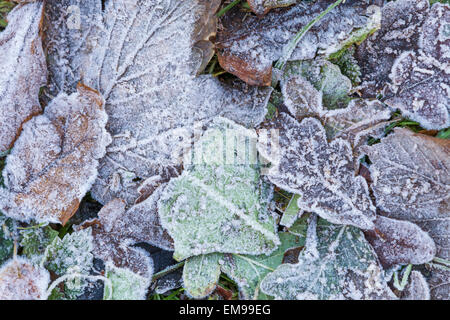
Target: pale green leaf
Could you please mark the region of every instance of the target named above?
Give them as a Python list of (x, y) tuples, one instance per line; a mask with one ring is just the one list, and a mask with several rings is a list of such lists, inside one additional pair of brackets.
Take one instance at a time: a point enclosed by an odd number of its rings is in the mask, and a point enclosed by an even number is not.
[(110, 283), (105, 284), (104, 295), (104, 300), (142, 300), (146, 298), (147, 291), (150, 284), (150, 280), (135, 273), (128, 269), (115, 267), (112, 263), (106, 263), (106, 276), (110, 281)]

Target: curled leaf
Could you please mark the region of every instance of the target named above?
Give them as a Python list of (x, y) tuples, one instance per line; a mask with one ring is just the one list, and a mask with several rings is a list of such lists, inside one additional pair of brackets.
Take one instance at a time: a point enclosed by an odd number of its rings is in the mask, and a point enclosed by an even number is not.
[(27, 122), (10, 155), (8, 155), (3, 173), (5, 188), (0, 189), (0, 208), (6, 215), (22, 221), (52, 222), (65, 224), (76, 211), (82, 198), (90, 188), (97, 175), (98, 160), (105, 154), (105, 148), (110, 142), (110, 137), (105, 128), (107, 116), (103, 107), (103, 100), (98, 93), (87, 87), (80, 85), (77, 92), (69, 96), (63, 93), (53, 100), (46, 108), (43, 114), (38, 116)]
[(25, 122), (42, 111), (38, 97), (40, 88), (46, 84), (47, 78), (46, 63), (40, 36), (40, 26), (43, 8), (43, 1), (37, 1), (33, 3), (18, 5), (8, 15), (8, 26), (0, 35), (0, 53), (2, 57), (0, 64), (0, 153), (10, 149), (19, 135)]

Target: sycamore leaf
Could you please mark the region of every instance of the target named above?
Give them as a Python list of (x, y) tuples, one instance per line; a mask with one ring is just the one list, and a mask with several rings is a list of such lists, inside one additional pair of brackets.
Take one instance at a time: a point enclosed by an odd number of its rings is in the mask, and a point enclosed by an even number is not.
[(384, 102), (392, 107), (400, 109), (404, 115), (419, 122), (425, 129), (442, 129), (450, 126), (450, 91), (449, 80), (450, 74), (449, 67), (450, 59), (448, 55), (450, 48), (450, 37), (448, 29), (450, 25), (450, 5), (436, 3), (432, 7), (422, 27), (417, 50), (403, 52), (394, 63), (390, 76), (392, 83), (389, 87), (388, 99)]
[(430, 290), (426, 280), (424, 276), (418, 271), (412, 271), (409, 277), (409, 282), (403, 291), (401, 300), (430, 300)]
[(327, 143), (325, 131), (319, 121), (313, 118), (306, 118), (300, 123), (286, 114), (282, 114), (270, 124), (271, 128), (279, 130), (279, 152), (271, 152), (268, 145), (261, 140), (258, 146), (258, 151), (273, 165), (268, 174), (269, 180), (279, 187), (290, 192), (301, 195), (298, 201), (299, 208), (305, 211), (313, 212), (334, 223), (341, 224), (348, 224), (365, 229), (373, 229), (375, 216), (375, 208), (370, 199), (366, 181), (361, 176), (355, 176), (352, 151), (348, 141), (337, 139)]
[(394, 133), (382, 139), (380, 143), (365, 148), (364, 150), (372, 163), (369, 168), (373, 182), (371, 186), (375, 196), (377, 207), (383, 211), (382, 215), (401, 220), (406, 220), (416, 223), (433, 238), (437, 248), (437, 256), (448, 260), (450, 247), (448, 233), (450, 222), (450, 141), (413, 133), (407, 129), (396, 128)]
[(22, 254), (35, 263), (40, 263), (43, 255), (48, 245), (50, 245), (58, 235), (58, 231), (54, 230), (49, 226), (46, 226), (41, 228), (31, 228), (20, 231), (21, 239), (20, 245), (23, 249), (22, 250)]
[(153, 264), (151, 259), (143, 249), (137, 247), (133, 247), (133, 244), (144, 242), (170, 250), (173, 249), (172, 240), (165, 230), (161, 227), (157, 213), (156, 203), (162, 190), (158, 189), (146, 200), (126, 210), (126, 204), (123, 200), (115, 199), (110, 202), (102, 208), (98, 214), (98, 219), (95, 219), (87, 221), (77, 228), (81, 228), (92, 227), (94, 240), (94, 255), (106, 262), (110, 262), (118, 268), (125, 268), (130, 270), (135, 273), (145, 277), (150, 277), (153, 272)]
[(357, 48), (356, 57), (361, 68), (362, 75), (361, 77), (362, 81), (361, 90), (365, 97), (375, 98), (380, 91), (384, 88), (389, 79), (388, 77), (395, 60), (402, 52), (414, 49), (417, 45), (417, 42), (420, 35), (420, 28), (426, 16), (429, 9), (429, 0), (398, 0), (388, 2), (382, 7), (381, 14), (381, 28), (372, 35)]
[(40, 88), (46, 84), (47, 76), (45, 56), (42, 47), (40, 35), (40, 24), (42, 17), (43, 1), (37, 1), (33, 3), (18, 5), (8, 15), (8, 26), (0, 35), (0, 54), (2, 58), (0, 64), (0, 153), (8, 150), (13, 144), (20, 132), (24, 123), (35, 115), (41, 113), (41, 108), (38, 98)]
[(186, 260), (183, 270), (183, 287), (190, 296), (196, 299), (200, 299), (205, 297), (212, 293), (215, 289), (221, 273), (220, 261), (223, 257), (223, 254), (217, 253), (210, 253), (212, 254), (207, 254), (191, 257)]
[(180, 177), (172, 179), (168, 184), (158, 204), (158, 210), (162, 224), (174, 240), (175, 249), (174, 258), (179, 261), (192, 256), (216, 252), (252, 254), (270, 253), (274, 251), (279, 242), (274, 226), (274, 221), (267, 208), (272, 192), (266, 183), (262, 183), (260, 168), (256, 155), (256, 132), (245, 128), (225, 118), (217, 118), (194, 146), (191, 153), (186, 156), (185, 163), (191, 164)]
[(124, 268), (118, 268), (108, 262), (106, 266), (105, 274), (111, 285), (106, 284), (104, 288), (104, 300), (145, 300), (150, 283), (149, 279), (133, 272), (131, 270)]
[(47, 298), (46, 291), (50, 281), (50, 275), (46, 269), (34, 265), (26, 259), (19, 257), (17, 257), (5, 263), (0, 269), (0, 300), (41, 300)]
[(308, 230), (306, 247), (299, 255), (297, 264), (282, 264), (273, 272), (268, 274), (261, 283), (261, 291), (278, 299), (290, 300), (317, 299), (327, 300), (336, 299), (354, 299), (358, 300), (375, 299), (395, 299), (395, 296), (388, 287), (381, 268), (378, 263), (376, 255), (371, 247), (365, 240), (362, 232), (352, 226), (341, 226), (333, 225), (321, 220), (316, 227), (315, 220), (311, 220)]
[(428, 234), (420, 229), (416, 224), (406, 221), (396, 220), (381, 216), (377, 216), (375, 223), (375, 229), (365, 231), (366, 238), (372, 246), (377, 254), (384, 268), (386, 269), (397, 264), (422, 264), (431, 261), (434, 257), (436, 253), (436, 247), (434, 242)]
[[(220, 0), (194, 0), (190, 1), (168, 0), (91, 0), (80, 6), (80, 13), (87, 12), (87, 17), (95, 13), (102, 2), (105, 6), (99, 23), (87, 22), (78, 32), (72, 31), (66, 34), (66, 28), (57, 27), (62, 23), (70, 23), (71, 15), (67, 15), (65, 6), (75, 2), (72, 0), (56, 6), (52, 15), (61, 17), (51, 29), (54, 33), (49, 37), (69, 42), (61, 48), (81, 48), (81, 56), (72, 51), (66, 63), (57, 57), (49, 62), (51, 71), (63, 67), (52, 82), (56, 82), (67, 73), (67, 69), (83, 82), (98, 90), (105, 97), (105, 108), (109, 116), (107, 128), (114, 139), (99, 167), (99, 176), (92, 190), (93, 197), (104, 204), (117, 197), (123, 199), (131, 206), (139, 196), (138, 188), (150, 180), (161, 184), (180, 173), (182, 165), (180, 154), (190, 146), (194, 128), (200, 128), (217, 115), (226, 116), (247, 125), (255, 125), (264, 120), (270, 89), (249, 88), (239, 83), (225, 85), (211, 75), (197, 75), (213, 55), (213, 45), (207, 40), (215, 33), (217, 20), (214, 14), (220, 4)], [(88, 57), (83, 56), (92, 50)]]
[(272, 9), (280, 7), (286, 7), (296, 3), (300, 2), (300, 0), (247, 0), (248, 4), (253, 12), (258, 15), (263, 15), (270, 11), (270, 9)]
[(3, 173), (5, 188), (0, 188), (0, 208), (5, 215), (23, 221), (51, 222), (65, 224), (76, 211), (82, 198), (90, 188), (97, 175), (98, 160), (104, 155), (106, 146), (111, 139), (105, 128), (107, 118), (103, 105), (103, 101), (98, 93), (80, 84), (78, 92), (68, 96), (63, 93), (53, 100), (46, 108), (43, 114), (33, 118), (23, 126), (23, 130), (13, 149), (7, 158)]
[[(324, 0), (311, 3), (302, 2), (289, 8), (273, 10), (266, 15), (262, 19), (256, 16), (249, 16), (235, 8), (229, 12), (220, 20), (224, 28), (218, 34), (216, 45), (219, 49), (218, 54), (219, 62), (224, 69), (252, 85), (263, 85), (267, 86), (271, 84), (272, 63), (280, 58), (283, 53), (283, 49), (300, 30), (335, 1)], [(289, 60), (303, 60), (312, 59), (318, 54), (327, 56), (352, 43), (363, 40), (366, 35), (378, 27), (380, 12), (379, 7), (371, 5), (371, 1), (346, 1), (325, 16), (308, 31), (298, 45)]]

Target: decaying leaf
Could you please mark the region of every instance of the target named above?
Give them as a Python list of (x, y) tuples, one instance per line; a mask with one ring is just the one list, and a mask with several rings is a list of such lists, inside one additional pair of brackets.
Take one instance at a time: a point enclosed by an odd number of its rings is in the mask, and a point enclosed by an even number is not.
[(370, 169), (373, 182), (371, 186), (376, 200), (376, 204), (388, 217), (402, 220), (406, 220), (416, 223), (433, 238), (437, 248), (437, 256), (449, 259), (449, 242), (448, 231), (450, 227), (450, 140), (440, 139), (414, 133), (407, 129), (396, 128), (394, 133), (382, 139), (380, 143), (364, 148), (372, 163)]
[(273, 152), (265, 141), (259, 141), (258, 152), (273, 165), (268, 174), (269, 180), (279, 187), (290, 192), (301, 195), (298, 201), (299, 208), (305, 211), (316, 213), (333, 223), (342, 224), (348, 224), (365, 229), (370, 229), (374, 228), (375, 208), (370, 199), (366, 182), (361, 176), (355, 176), (353, 159), (351, 147), (347, 141), (340, 139), (336, 139), (329, 143), (327, 142), (325, 130), (318, 120), (311, 118), (306, 118), (300, 123), (293, 118), (286, 114), (281, 114), (278, 118), (272, 121), (270, 128), (279, 130), (279, 152)]
[(0, 208), (5, 215), (23, 221), (51, 222), (64, 224), (76, 211), (82, 198), (90, 188), (97, 175), (98, 159), (102, 158), (111, 139), (105, 128), (107, 116), (103, 107), (103, 100), (98, 93), (87, 87), (80, 85), (77, 92), (69, 96), (63, 93), (53, 100), (46, 108), (43, 114), (33, 118), (23, 126), (23, 130), (7, 160), (3, 173), (5, 188), (0, 188)]
[(133, 272), (125, 268), (117, 268), (112, 263), (106, 262), (106, 276), (110, 283), (105, 285), (104, 294), (104, 300), (145, 300), (147, 293), (150, 283), (150, 279), (147, 278)]
[(418, 271), (412, 271), (409, 277), (409, 282), (402, 294), (402, 300), (430, 300), (430, 290), (426, 280), (424, 276)]
[(42, 47), (41, 39), (39, 34), (43, 8), (43, 1), (37, 1), (33, 3), (17, 5), (8, 15), (8, 26), (0, 35), (0, 54), (2, 58), (0, 64), (0, 153), (8, 150), (19, 135), (24, 123), (35, 115), (42, 111), (38, 98), (40, 88), (46, 84), (47, 76), (45, 56)]
[[(449, 55), (450, 49), (450, 37), (448, 29), (450, 22), (450, 5), (436, 3), (432, 7), (422, 27), (417, 50), (403, 52), (394, 63), (390, 76), (392, 83), (389, 87), (388, 99), (384, 102), (392, 107), (400, 109), (404, 115), (419, 122), (425, 129), (442, 129), (450, 126), (450, 59)], [(394, 96), (390, 97), (391, 91)]]
[(416, 224), (406, 221), (397, 220), (381, 216), (377, 216), (374, 230), (368, 230), (364, 232), (367, 239), (374, 249), (384, 268), (388, 268), (398, 264), (422, 264), (431, 261), (434, 257), (436, 253), (436, 248), (434, 242), (428, 234), (420, 229)]
[[(57, 69), (60, 64), (72, 71), (76, 78), (81, 77), (83, 82), (98, 90), (105, 97), (105, 107), (109, 117), (107, 128), (113, 137), (113, 141), (101, 163), (98, 178), (92, 190), (93, 197), (104, 204), (115, 198), (124, 199), (131, 207), (139, 196), (137, 188), (151, 180), (158, 184), (166, 182), (181, 171), (181, 152), (190, 147), (194, 127), (200, 128), (218, 114), (248, 125), (257, 124), (264, 119), (270, 89), (249, 88), (238, 82), (228, 86), (210, 75), (195, 76), (209, 61), (213, 52), (209, 37), (215, 33), (217, 20), (214, 14), (220, 4), (219, 0), (168, 1), (154, 0), (104, 0), (104, 9), (99, 26), (84, 25), (79, 32), (71, 31), (66, 35), (66, 28), (59, 28), (59, 23), (67, 23), (71, 16), (66, 14), (65, 4), (73, 3), (74, 0), (55, 6), (51, 16), (61, 16), (50, 29), (57, 33), (49, 35), (50, 39), (63, 39), (70, 42), (61, 48), (76, 48), (81, 44), (81, 56), (72, 51), (68, 59), (59, 59), (57, 54), (51, 56), (55, 59), (49, 61), (51, 70)], [(81, 6), (80, 12), (86, 11), (87, 17), (95, 13), (101, 0), (91, 0)], [(53, 82), (67, 74), (64, 69)], [(85, 53), (91, 51), (91, 46), (96, 46), (86, 58)], [(80, 37), (89, 38), (80, 43)]]
[(43, 268), (34, 265), (26, 259), (19, 257), (17, 257), (5, 263), (0, 269), (0, 300), (41, 300), (47, 298), (46, 292), (50, 281), (50, 276), (47, 270)]
[(383, 271), (371, 246), (365, 240), (361, 231), (351, 226), (339, 226), (330, 224), (321, 219), (316, 228), (314, 219), (309, 224), (305, 249), (299, 253), (298, 264), (282, 264), (273, 272), (268, 274), (261, 283), (261, 291), (278, 299), (290, 300), (317, 299), (352, 299), (357, 300), (380, 299), (395, 299), (396, 297), (389, 288), (384, 278)]
[(236, 124), (224, 118), (217, 118), (195, 145), (191, 153), (186, 156), (185, 163), (191, 164), (180, 177), (172, 179), (168, 184), (158, 204), (160, 218), (163, 225), (174, 240), (175, 249), (174, 258), (180, 260), (193, 256), (215, 252), (253, 254), (271, 253), (279, 243), (274, 227), (274, 221), (267, 209), (271, 194), (271, 189), (261, 181), (259, 164), (256, 157), (256, 132)]
[(300, 0), (247, 0), (248, 4), (253, 12), (258, 15), (263, 15), (270, 11), (270, 9), (281, 7), (286, 7), (296, 3), (300, 2)]
[(150, 277), (153, 272), (153, 263), (149, 256), (144, 250), (133, 245), (140, 242), (145, 242), (169, 250), (173, 249), (172, 242), (170, 237), (161, 226), (159, 220), (157, 213), (156, 202), (160, 195), (162, 189), (158, 189), (146, 200), (126, 210), (126, 204), (123, 200), (115, 199), (104, 206), (98, 214), (98, 219), (88, 220), (80, 226), (81, 228), (92, 227), (94, 240), (94, 255), (106, 262), (110, 262), (118, 268), (126, 268), (139, 275), (146, 277)]
[[(236, 8), (227, 13), (222, 19), (223, 30), (218, 33), (216, 45), (219, 49), (218, 56), (220, 64), (224, 69), (240, 78), (251, 85), (271, 85), (272, 63), (282, 56), (283, 49), (295, 35), (299, 31), (314, 18), (335, 1), (301, 2), (295, 6), (273, 10), (261, 19), (255, 16), (246, 16)], [(379, 28), (380, 8), (365, 0), (366, 1), (347, 1), (329, 13), (310, 29), (298, 45), (290, 58), (292, 60), (303, 60), (312, 59), (318, 54), (326, 56), (338, 51), (342, 46), (361, 41), (371, 32)]]
[(212, 253), (192, 257), (187, 259), (183, 270), (183, 286), (190, 296), (197, 299), (204, 298), (213, 292), (216, 287), (218, 281), (221, 273), (221, 269), (219, 261), (224, 256), (219, 253)]
[(71, 93), (76, 91), (76, 86), (80, 81), (83, 82), (84, 74), (87, 69), (91, 67), (90, 55), (98, 43), (98, 29), (100, 25), (102, 2), (97, 0), (46, 0), (44, 12), (43, 29), (43, 44), (49, 64), (48, 65), (49, 81), (45, 93), (48, 98), (56, 96), (61, 92)]
[(398, 0), (387, 2), (383, 7), (381, 11), (381, 28), (372, 35), (357, 48), (356, 57), (361, 68), (362, 78), (361, 90), (365, 97), (375, 98), (384, 87), (389, 80), (389, 74), (396, 59), (402, 52), (412, 50), (417, 46), (417, 42), (420, 34), (420, 28), (427, 15), (430, 6), (428, 0)]

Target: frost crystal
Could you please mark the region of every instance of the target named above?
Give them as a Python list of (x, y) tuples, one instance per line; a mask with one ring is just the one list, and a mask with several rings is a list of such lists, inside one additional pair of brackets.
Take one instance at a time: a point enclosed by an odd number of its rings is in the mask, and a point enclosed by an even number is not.
[(47, 299), (46, 291), (50, 281), (50, 276), (47, 270), (43, 268), (35, 266), (24, 258), (16, 257), (3, 265), (0, 269), (0, 300), (36, 300)]
[(110, 263), (106, 263), (106, 276), (110, 281), (110, 285), (105, 283), (104, 300), (145, 300), (150, 282), (150, 280), (125, 268), (118, 268)]
[[(79, 9), (82, 17), (80, 31), (59, 27), (61, 23), (74, 23), (70, 20), (73, 15), (68, 15), (65, 6), (77, 2), (66, 0), (61, 5), (54, 3), (50, 9), (51, 17), (61, 17), (51, 21), (51, 37), (56, 42), (46, 44), (53, 50), (49, 61), (52, 78), (51, 83), (60, 83), (60, 77), (70, 82), (62, 85), (71, 87), (78, 77), (85, 83), (96, 89), (104, 96), (109, 119), (107, 127), (114, 139), (99, 167), (99, 176), (92, 190), (92, 196), (104, 204), (117, 197), (123, 199), (131, 206), (139, 196), (137, 189), (150, 180), (156, 180), (160, 184), (179, 174), (182, 165), (180, 155), (191, 143), (194, 127), (200, 127), (218, 115), (226, 116), (247, 125), (256, 125), (264, 119), (270, 89), (249, 88), (239, 84), (226, 85), (210, 75), (197, 75), (213, 55), (213, 45), (207, 40), (215, 33), (217, 20), (214, 15), (221, 1), (194, 0), (190, 1), (168, 0), (104, 0), (104, 8), (99, 22), (96, 18), (85, 24), (83, 20), (97, 13), (101, 0), (83, 1), (91, 4), (82, 4)], [(72, 51), (66, 61), (60, 57), (67, 48)], [(59, 46), (58, 38), (69, 43)]]
[(103, 100), (97, 93), (80, 84), (78, 92), (68, 96), (63, 93), (53, 100), (46, 108), (43, 114), (33, 118), (23, 126), (23, 130), (11, 153), (7, 158), (3, 173), (5, 188), (0, 188), (0, 209), (8, 216), (23, 221), (35, 220), (39, 222), (51, 222), (64, 224), (76, 211), (82, 198), (90, 188), (96, 177), (97, 173), (98, 160), (105, 154), (106, 145), (110, 143), (110, 137), (105, 128), (107, 116), (103, 107)]
[(158, 204), (160, 218), (162, 223), (174, 240), (175, 248), (174, 259), (181, 260), (191, 256), (216, 252), (258, 254), (272, 252), (279, 243), (274, 227), (274, 220), (267, 210), (268, 200), (268, 186), (261, 182), (259, 164), (256, 158), (256, 133), (223, 118), (217, 118), (194, 146), (193, 151), (186, 158), (185, 163), (192, 163), (180, 177), (172, 179), (168, 184)]
[(216, 253), (202, 255), (189, 258), (186, 262), (183, 271), (183, 286), (191, 297), (198, 299), (206, 297), (215, 289), (221, 273), (219, 261), (222, 257), (222, 254)]
[(172, 241), (170, 237), (160, 225), (157, 213), (156, 202), (160, 195), (162, 189), (158, 189), (146, 200), (126, 210), (126, 205), (124, 201), (119, 199), (114, 199), (102, 208), (98, 215), (98, 219), (87, 221), (80, 226), (82, 228), (92, 226), (94, 241), (94, 255), (106, 262), (110, 262), (119, 268), (126, 268), (137, 274), (146, 277), (150, 277), (153, 272), (153, 263), (147, 253), (141, 248), (133, 247), (133, 244), (144, 242), (160, 247), (171, 250), (172, 248)]
[(370, 231), (365, 232), (366, 238), (375, 250), (381, 262), (386, 269), (397, 264), (422, 264), (430, 261), (435, 257), (436, 249), (434, 242), (429, 235), (412, 222), (396, 220), (381, 216), (378, 216), (375, 222), (375, 229)]
[(298, 201), (299, 208), (306, 211), (313, 212), (334, 223), (354, 225), (363, 229), (373, 229), (375, 216), (375, 209), (370, 199), (366, 182), (361, 176), (355, 177), (352, 151), (348, 142), (341, 139), (335, 139), (331, 143), (327, 143), (325, 130), (317, 119), (307, 118), (300, 123), (286, 114), (282, 114), (269, 125), (279, 131), (279, 151), (281, 159), (277, 159), (276, 152), (270, 152), (267, 144), (259, 142), (258, 149), (262, 156), (272, 163), (273, 167), (268, 175), (269, 180), (279, 187), (290, 192), (301, 195)]
[(356, 300), (377, 299), (395, 299), (395, 295), (391, 291), (383, 277), (383, 272), (377, 261), (376, 255), (371, 247), (365, 240), (362, 232), (351, 226), (336, 226), (320, 220), (316, 231), (312, 226), (312, 221), (309, 226), (306, 247), (299, 255), (297, 264), (282, 264), (276, 270), (265, 277), (261, 284), (261, 291), (278, 299), (292, 300), (317, 299), (352, 299)]
[[(219, 62), (224, 69), (234, 74), (251, 85), (271, 85), (272, 63), (282, 57), (283, 49), (295, 35), (299, 31), (314, 18), (335, 1), (324, 0), (311, 3), (302, 2), (289, 8), (273, 10), (261, 19), (255, 16), (247, 16), (245, 12), (234, 10), (225, 15), (221, 22), (224, 28), (218, 33), (217, 42)], [(325, 16), (307, 32), (296, 48), (292, 55), (290, 60), (302, 60), (313, 59), (317, 53), (327, 55), (336, 52), (345, 44), (347, 45), (360, 40), (372, 30), (378, 27), (380, 11), (378, 6), (371, 5), (371, 1), (357, 1), (353, 0), (343, 3)]]
[(27, 4), (19, 5), (8, 14), (8, 26), (0, 35), (0, 54), (2, 58), (0, 62), (0, 153), (10, 148), (20, 133), (23, 123), (42, 111), (38, 98), (40, 88), (46, 84), (47, 78), (46, 63), (39, 33), (43, 7), (43, 0)]
[(437, 255), (445, 259), (449, 259), (449, 242), (448, 231), (450, 227), (450, 140), (439, 139), (420, 134), (416, 134), (406, 129), (396, 128), (394, 133), (382, 139), (380, 143), (364, 148), (372, 163), (370, 170), (373, 181), (371, 185), (375, 195), (377, 207), (384, 211), (387, 216), (395, 219), (406, 220), (416, 223), (432, 237), (436, 244), (437, 250)]

